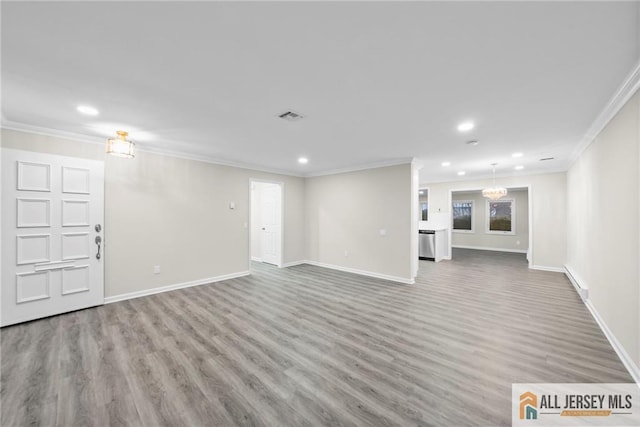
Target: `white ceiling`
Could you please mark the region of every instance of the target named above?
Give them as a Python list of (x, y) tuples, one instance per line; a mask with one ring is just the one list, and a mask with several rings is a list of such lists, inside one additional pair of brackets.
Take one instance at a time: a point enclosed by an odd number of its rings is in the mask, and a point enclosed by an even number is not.
[[(638, 60), (638, 4), (634, 2), (406, 2), (256, 2), (107, 2), (31, 3), (2, 1), (2, 126), (20, 128), (39, 127), (103, 138), (123, 127), (141, 147), (303, 175), (373, 164), (389, 163), (415, 157), (424, 163), (421, 182), (457, 180), (457, 170), (466, 170), (465, 180), (489, 176), (491, 163), (499, 162), (497, 174), (526, 173), (566, 169), (571, 153)], [(289, 108), (307, 116), (302, 122), (288, 122), (275, 117)], [(92, 105), (101, 112), (97, 117), (82, 116), (75, 111), (78, 104)], [(460, 134), (455, 126), (468, 118), (478, 125), (468, 134)], [(463, 142), (477, 138), (481, 144), (472, 148)], [(304, 154), (310, 161), (300, 166), (295, 159)], [(510, 154), (523, 151), (524, 157), (516, 161)], [(556, 160), (539, 163), (538, 158), (551, 156)], [(526, 166), (522, 172), (512, 171), (515, 164)], [(453, 162), (450, 168), (440, 167), (442, 161)]]

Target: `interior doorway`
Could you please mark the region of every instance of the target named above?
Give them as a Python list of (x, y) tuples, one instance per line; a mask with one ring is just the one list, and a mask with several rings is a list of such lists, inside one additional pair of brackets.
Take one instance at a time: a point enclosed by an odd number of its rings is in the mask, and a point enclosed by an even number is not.
[(533, 246), (531, 220), (531, 195), (530, 186), (508, 187), (507, 195), (497, 200), (490, 200), (482, 196), (482, 189), (463, 189), (449, 190), (449, 202), (451, 207), (450, 230), (451, 235), (449, 254), (453, 257), (452, 248), (518, 253), (524, 254), (530, 266), (532, 262), (531, 255)]
[(282, 267), (282, 259), (283, 225), (282, 219), (283, 205), (283, 184), (279, 182), (273, 182), (251, 179), (250, 184), (250, 260), (274, 265)]

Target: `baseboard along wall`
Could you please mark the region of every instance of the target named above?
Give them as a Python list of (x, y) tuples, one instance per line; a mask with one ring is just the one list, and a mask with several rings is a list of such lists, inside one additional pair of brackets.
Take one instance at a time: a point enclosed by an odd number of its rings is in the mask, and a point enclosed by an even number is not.
[(517, 253), (527, 253), (527, 249), (514, 249), (504, 248), (482, 247), (475, 246), (459, 245), (452, 245), (452, 248), (467, 249), (479, 250), (492, 251), (502, 252)]
[(307, 264), (330, 269), (366, 276), (375, 278), (397, 282), (407, 284), (414, 284), (416, 280), (406, 278), (379, 273), (362, 270), (330, 264), (318, 262), (317, 261), (305, 260), (304, 263)]
[(231, 279), (246, 276), (250, 274), (249, 270), (241, 272), (234, 273), (187, 282), (176, 284), (163, 286), (144, 290), (128, 293), (107, 297), (105, 297), (104, 302), (106, 304), (132, 299), (155, 294), (189, 287), (198, 286)]
[(565, 274), (576, 290), (578, 294), (607, 339), (622, 362), (636, 383), (640, 384), (640, 368), (635, 362), (612, 332), (591, 301), (588, 297), (588, 286), (569, 266), (565, 265), (564, 270)]

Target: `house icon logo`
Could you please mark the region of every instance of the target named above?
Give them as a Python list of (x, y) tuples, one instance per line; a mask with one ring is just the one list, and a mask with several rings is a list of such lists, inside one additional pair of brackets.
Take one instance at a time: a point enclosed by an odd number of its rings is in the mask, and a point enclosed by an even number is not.
[(519, 414), (520, 419), (537, 419), (537, 395), (531, 392), (525, 392), (520, 395), (520, 399)]

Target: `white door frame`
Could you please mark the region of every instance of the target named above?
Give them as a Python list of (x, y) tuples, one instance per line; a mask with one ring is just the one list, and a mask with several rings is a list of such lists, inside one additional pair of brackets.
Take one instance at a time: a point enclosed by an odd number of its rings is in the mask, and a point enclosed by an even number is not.
[[(532, 215), (533, 209), (531, 184), (524, 185), (513, 185), (511, 188), (527, 188), (528, 206), (528, 231), (529, 237), (527, 259), (529, 268), (532, 268), (533, 264), (533, 248), (534, 244), (533, 235), (533, 219)], [(475, 187), (473, 188), (464, 188), (448, 189), (448, 200), (449, 218), (450, 224), (448, 228), (448, 232), (449, 236), (448, 241), (448, 259), (452, 259), (452, 237), (453, 233), (452, 214), (452, 192), (481, 191), (486, 187)], [(505, 186), (508, 189), (511, 187)]]
[(285, 231), (284, 227), (285, 221), (285, 182), (279, 181), (256, 178), (249, 178), (249, 200), (248, 207), (249, 205), (248, 218), (248, 259), (249, 271), (251, 271), (251, 265), (252, 259), (251, 255), (252, 229), (252, 212), (253, 208), (252, 203), (252, 198), (253, 184), (257, 183), (274, 184), (280, 186), (281, 192), (281, 204), (280, 227), (280, 258), (277, 265), (279, 268), (283, 268), (284, 246), (284, 235)]

